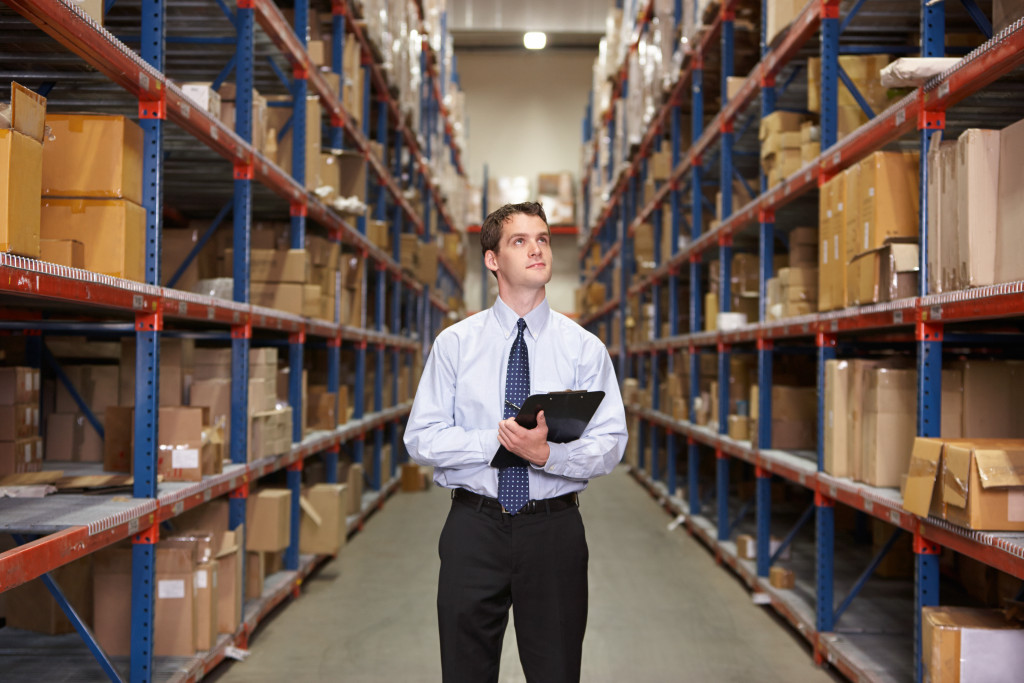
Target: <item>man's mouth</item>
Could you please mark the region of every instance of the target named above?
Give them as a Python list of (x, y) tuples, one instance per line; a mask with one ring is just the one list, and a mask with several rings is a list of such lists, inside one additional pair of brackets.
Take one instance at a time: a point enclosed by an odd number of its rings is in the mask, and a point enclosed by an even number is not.
[(542, 268), (546, 265), (543, 261), (538, 263), (532, 264), (527, 268), (529, 269), (538, 268), (538, 267)]

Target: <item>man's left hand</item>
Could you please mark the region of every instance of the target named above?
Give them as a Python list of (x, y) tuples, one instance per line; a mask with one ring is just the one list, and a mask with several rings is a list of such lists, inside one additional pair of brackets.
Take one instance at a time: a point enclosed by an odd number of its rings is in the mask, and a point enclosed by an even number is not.
[(514, 418), (509, 418), (499, 422), (498, 431), (498, 442), (509, 451), (523, 458), (529, 462), (539, 467), (543, 467), (548, 460), (550, 453), (550, 448), (547, 442), (548, 429), (544, 412), (540, 411), (537, 415), (537, 426), (532, 429), (528, 429), (516, 423)]

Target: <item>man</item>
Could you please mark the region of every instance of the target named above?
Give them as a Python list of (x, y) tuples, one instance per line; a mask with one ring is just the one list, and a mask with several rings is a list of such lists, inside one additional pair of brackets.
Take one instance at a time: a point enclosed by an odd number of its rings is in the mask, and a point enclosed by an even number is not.
[[(517, 643), (527, 681), (579, 681), (588, 600), (587, 581), (588, 552), (577, 499), (589, 478), (609, 473), (621, 459), (627, 439), (624, 410), (613, 366), (603, 342), (568, 318), (550, 310), (544, 291), (553, 271), (550, 233), (543, 208), (535, 202), (503, 206), (489, 215), (481, 228), (481, 245), (486, 266), (498, 280), (498, 298), (493, 307), (455, 324), (437, 336), (424, 368), (405, 433), (405, 443), (414, 461), (434, 467), (434, 482), (451, 489), (453, 502), (438, 544), (441, 564), (437, 599), (443, 676), (445, 683), (497, 681), (502, 644), (510, 607), (514, 605)], [(605, 391), (604, 399), (580, 440), (564, 444), (548, 443), (546, 421), (541, 411), (534, 429), (523, 428), (512, 419), (528, 395), (569, 389)], [(525, 461), (522, 466), (494, 468), (490, 464), (500, 444)]]

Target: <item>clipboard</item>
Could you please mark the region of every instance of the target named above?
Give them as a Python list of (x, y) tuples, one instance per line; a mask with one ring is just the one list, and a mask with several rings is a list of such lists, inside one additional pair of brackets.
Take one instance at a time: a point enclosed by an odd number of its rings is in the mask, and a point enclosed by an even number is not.
[[(515, 418), (518, 424), (529, 429), (536, 428), (537, 413), (544, 410), (548, 431), (548, 441), (555, 443), (566, 443), (579, 439), (582, 435), (605, 395), (603, 391), (569, 391), (532, 395), (526, 399)], [(528, 462), (499, 445), (498, 449), (489, 465), (493, 467), (526, 466)]]

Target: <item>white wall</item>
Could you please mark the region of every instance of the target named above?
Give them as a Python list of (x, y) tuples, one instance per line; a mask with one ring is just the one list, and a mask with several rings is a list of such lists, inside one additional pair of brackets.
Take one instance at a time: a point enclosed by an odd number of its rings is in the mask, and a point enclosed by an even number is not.
[[(482, 181), (484, 163), (488, 164), (490, 177), (523, 176), (530, 178), (532, 191), (536, 192), (536, 176), (541, 173), (569, 171), (578, 177), (581, 148), (581, 127), (592, 79), (592, 66), (598, 51), (510, 50), (487, 52), (458, 50), (456, 38), (456, 56), (461, 84), (466, 96), (466, 112), (469, 129), (469, 144), (464, 159), (467, 173), (476, 185)], [(578, 252), (574, 236), (557, 236), (553, 239), (554, 275), (546, 293), (555, 311), (574, 313), (574, 289), (579, 281)], [(464, 293), (469, 311), (479, 310), (481, 273), (478, 235), (469, 235), (469, 264)], [(488, 306), (497, 292), (489, 275), (492, 292), (488, 300)]]

